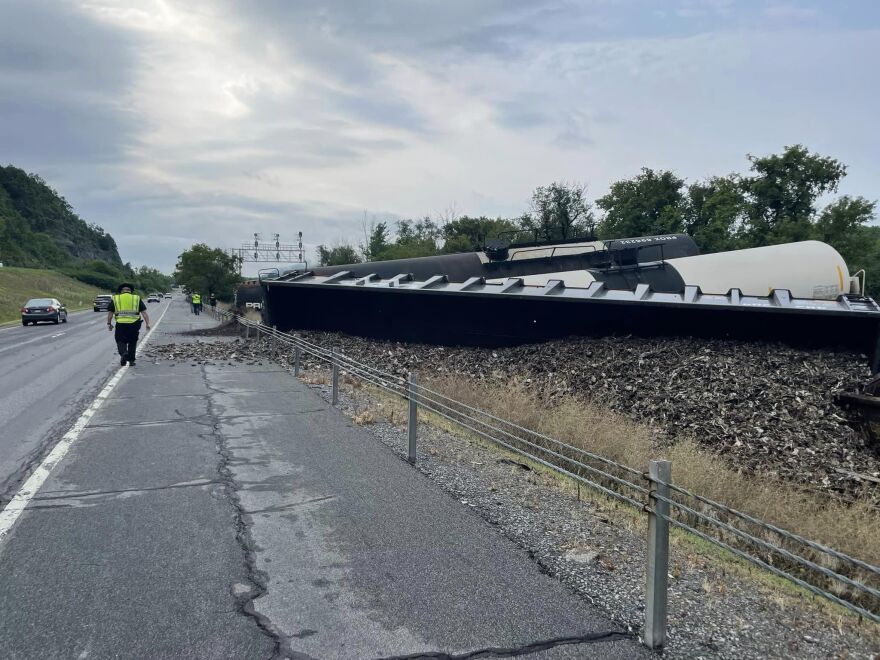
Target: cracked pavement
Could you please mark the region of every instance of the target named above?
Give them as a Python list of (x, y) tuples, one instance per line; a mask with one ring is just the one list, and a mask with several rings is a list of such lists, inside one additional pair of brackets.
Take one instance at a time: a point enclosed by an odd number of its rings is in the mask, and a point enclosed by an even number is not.
[[(291, 376), (276, 366), (152, 362), (142, 357), (126, 375), (31, 503), (0, 552), (0, 647), (7, 658), (305, 658), (650, 657), (632, 637), (540, 570), (527, 554)], [(183, 304), (173, 305), (155, 338), (178, 341), (177, 330), (193, 323)]]

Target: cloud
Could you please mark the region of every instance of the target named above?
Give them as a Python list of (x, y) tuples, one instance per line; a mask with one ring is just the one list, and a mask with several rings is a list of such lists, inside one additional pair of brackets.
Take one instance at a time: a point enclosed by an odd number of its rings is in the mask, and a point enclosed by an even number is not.
[(780, 4), (766, 7), (763, 11), (763, 15), (771, 19), (783, 21), (788, 23), (795, 22), (813, 22), (819, 19), (823, 16), (822, 12), (818, 9), (814, 7), (810, 7), (798, 6), (790, 4)]
[(133, 45), (105, 26), (87, 20), (76, 10), (64, 5), (13, 0), (4, 4), (0, 30), (0, 143), (5, 153), (20, 155), (58, 168), (84, 162), (90, 165), (113, 162), (121, 158), (127, 142), (135, 131), (134, 119), (118, 102), (128, 91), (131, 72), (134, 68)]
[(495, 120), (500, 126), (514, 130), (529, 129), (543, 126), (552, 121), (551, 115), (547, 113), (545, 99), (539, 94), (525, 92), (509, 98), (498, 100), (493, 103), (495, 115)]
[(442, 2), (327, 0), (267, 0), (256, 5), (229, 0), (81, 0), (67, 4), (28, 0), (6, 0), (0, 25), (0, 153), (4, 160), (42, 174), (87, 220), (103, 225), (116, 237), (124, 259), (171, 269), (180, 250), (194, 240), (234, 247), (255, 231), (291, 237), (301, 230), (310, 246), (342, 238), (359, 242), (364, 209), (381, 220), (437, 214), (454, 204), (460, 213), (515, 216), (525, 209), (533, 187), (555, 180), (582, 180), (599, 196), (611, 181), (637, 173), (640, 167), (671, 168), (690, 179), (745, 168), (745, 152), (767, 153), (797, 141), (849, 163), (852, 191), (871, 197), (879, 170), (872, 111), (880, 101), (880, 91), (864, 83), (880, 53), (880, 9), (845, 2), (819, 13), (814, 2), (683, 0), (658, 7), (647, 0), (449, 0)]

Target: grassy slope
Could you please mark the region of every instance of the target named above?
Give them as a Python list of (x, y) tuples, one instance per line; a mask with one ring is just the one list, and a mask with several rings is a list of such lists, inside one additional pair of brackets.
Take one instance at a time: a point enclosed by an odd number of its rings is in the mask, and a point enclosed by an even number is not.
[(90, 308), (95, 296), (106, 292), (50, 270), (7, 267), (2, 267), (0, 271), (0, 323), (19, 320), (21, 306), (27, 299), (35, 297), (53, 297), (58, 299), (72, 311), (77, 309)]

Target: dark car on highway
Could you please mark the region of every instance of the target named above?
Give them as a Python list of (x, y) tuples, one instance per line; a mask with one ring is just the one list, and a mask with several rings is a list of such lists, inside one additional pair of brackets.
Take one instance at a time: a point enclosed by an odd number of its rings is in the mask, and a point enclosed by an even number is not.
[(31, 323), (35, 325), (40, 321), (48, 321), (57, 324), (60, 322), (67, 323), (67, 311), (65, 306), (61, 302), (56, 299), (42, 298), (35, 298), (27, 301), (21, 309), (22, 326)]
[(93, 309), (95, 312), (104, 311), (108, 311), (112, 299), (112, 295), (98, 295), (95, 299), (93, 305)]

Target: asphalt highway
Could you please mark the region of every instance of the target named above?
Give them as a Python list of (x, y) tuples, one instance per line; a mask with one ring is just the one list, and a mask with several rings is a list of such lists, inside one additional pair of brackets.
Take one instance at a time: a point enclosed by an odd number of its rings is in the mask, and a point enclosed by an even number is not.
[[(67, 430), (119, 365), (112, 333), (106, 330), (106, 313), (89, 311), (70, 313), (68, 323), (16, 326), (0, 330), (0, 418), (2, 425), (0, 432), (0, 506), (10, 499), (32, 466)], [(154, 319), (161, 315), (168, 302), (149, 304), (149, 312)]]
[[(587, 657), (650, 658), (634, 638), (544, 573), (520, 548), (397, 456), (284, 369), (270, 363), (250, 365), (150, 358), (148, 350), (134, 367), (117, 368), (74, 434), (40, 486), (26, 486), (0, 516), (0, 657), (13, 659), (122, 658), (241, 659), (523, 657), (557, 660)], [(213, 341), (182, 332), (214, 325), (210, 315), (192, 316), (182, 300), (173, 302), (149, 342)], [(82, 353), (89, 347), (106, 356), (99, 322), (83, 319)], [(21, 351), (38, 344), (15, 332)], [(20, 517), (7, 516), (17, 505)]]

